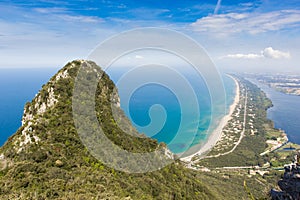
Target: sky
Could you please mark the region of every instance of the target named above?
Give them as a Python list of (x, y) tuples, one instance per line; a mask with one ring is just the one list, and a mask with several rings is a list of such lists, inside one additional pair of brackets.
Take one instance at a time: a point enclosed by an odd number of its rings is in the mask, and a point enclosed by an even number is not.
[(30, 0), (26, 1), (14, 0), (0, 0), (0, 68), (41, 67), (62, 67), (65, 63), (74, 59), (86, 58), (97, 45), (115, 34), (135, 28), (148, 27), (159, 27), (178, 31), (187, 35), (199, 43), (205, 50), (215, 64), (220, 70), (238, 72), (272, 72), (300, 74), (300, 0), (294, 0), (283, 1), (279, 0), (206, 0), (167, 0), (161, 1), (151, 0), (127, 0), (123, 1), (115, 0), (74, 0), (70, 1), (50, 0)]

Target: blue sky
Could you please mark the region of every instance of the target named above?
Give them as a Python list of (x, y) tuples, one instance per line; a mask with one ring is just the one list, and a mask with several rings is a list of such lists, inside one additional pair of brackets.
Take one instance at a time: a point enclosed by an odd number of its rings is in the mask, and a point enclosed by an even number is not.
[(260, 0), (256, 1), (238, 0), (234, 1), (230, 0), (215, 1), (193, 0), (182, 1), (176, 0), (166, 0), (162, 1), (150, 0), (135, 1), (131, 0), (122, 1), (96, 0), (78, 0), (68, 1), (46, 0), (13, 1), (4, 0), (0, 2), (0, 68), (15, 67), (54, 67), (63, 66), (67, 61), (78, 58), (86, 58), (93, 49), (101, 42), (107, 38), (122, 31), (140, 27), (160, 27), (172, 29), (185, 33), (201, 44), (219, 68), (228, 70), (245, 71), (279, 71), (300, 73), (300, 2), (296, 0), (283, 1), (277, 0)]

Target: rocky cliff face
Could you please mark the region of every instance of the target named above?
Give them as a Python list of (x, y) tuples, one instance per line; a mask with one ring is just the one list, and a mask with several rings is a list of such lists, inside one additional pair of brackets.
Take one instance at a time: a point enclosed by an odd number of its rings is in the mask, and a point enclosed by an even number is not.
[[(72, 113), (72, 98), (75, 78), (81, 65), (85, 63), (96, 68), (96, 64), (90, 61), (77, 60), (69, 63), (64, 67), (44, 85), (33, 100), (25, 105), (22, 125), (19, 129), (0, 149), (0, 199), (215, 199), (215, 197), (205, 185), (197, 178), (197, 174), (184, 168), (181, 164), (176, 162), (158, 171), (141, 174), (128, 174), (108, 167), (91, 155), (78, 136), (74, 123)], [(143, 152), (149, 152), (159, 149), (163, 149), (165, 154), (172, 158), (172, 155), (163, 144), (159, 144), (154, 140), (142, 137), (135, 129), (119, 107), (120, 103), (118, 95), (114, 89), (114, 85), (105, 72), (98, 84), (95, 99), (96, 104), (95, 111), (106, 136), (117, 145), (127, 151), (136, 153)], [(111, 104), (116, 109), (117, 117), (113, 116)], [(116, 120), (125, 128), (120, 129), (117, 125)], [(100, 74), (102, 70), (93, 72)]]
[(297, 163), (292, 163), (294, 164), (287, 165), (284, 167), (285, 171), (282, 179), (278, 181), (278, 185), (281, 190), (277, 190), (273, 189), (271, 191), (271, 196), (273, 200), (299, 200), (300, 198), (300, 165)]

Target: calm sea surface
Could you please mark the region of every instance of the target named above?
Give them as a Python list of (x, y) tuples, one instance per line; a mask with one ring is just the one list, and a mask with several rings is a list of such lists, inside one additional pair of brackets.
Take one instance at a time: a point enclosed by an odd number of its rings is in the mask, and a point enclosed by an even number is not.
[[(183, 88), (177, 93), (181, 94), (174, 94), (168, 87), (153, 83), (147, 84), (139, 88), (132, 93), (125, 88), (119, 87), (118, 88), (121, 101), (121, 106), (127, 115), (134, 124), (138, 131), (158, 140), (160, 142), (165, 142), (173, 153), (182, 153), (189, 149), (193, 146), (205, 143), (213, 129), (217, 127), (219, 120), (226, 114), (217, 108), (221, 105), (212, 105), (209, 92), (204, 80), (200, 76), (194, 75), (197, 73), (186, 73), (187, 71), (181, 73), (183, 74), (190, 83), (197, 98), (197, 105), (195, 106), (190, 100), (188, 91)], [(227, 76), (223, 75), (224, 88), (226, 93), (226, 108), (228, 109), (233, 102), (235, 95), (236, 86), (233, 80)], [(109, 73), (116, 84), (121, 76), (117, 71), (110, 71)], [(124, 96), (130, 95), (131, 96), (129, 105), (123, 102), (122, 100)], [(195, 111), (197, 106), (199, 107), (200, 115), (199, 117), (195, 117)], [(214, 118), (212, 118), (212, 106), (214, 109)], [(182, 99), (178, 99), (180, 95), (187, 97)], [(167, 75), (164, 79), (168, 79)]]
[(53, 68), (41, 69), (35, 68), (33, 69), (0, 69), (0, 133), (0, 145), (2, 146), (8, 138), (10, 136), (21, 126), (21, 122), (23, 111), (24, 106), (26, 102), (30, 101), (34, 98), (35, 94), (39, 91), (43, 84), (47, 83), (51, 76), (56, 73), (57, 69)]
[[(181, 116), (180, 106), (183, 103), (189, 104), (189, 99), (183, 102), (179, 102), (175, 95), (168, 88), (155, 84), (149, 84), (142, 87), (137, 90), (132, 94), (129, 105), (129, 110), (126, 114), (136, 126), (139, 131), (168, 144), (169, 148), (175, 153), (183, 152), (192, 146), (201, 142), (205, 142), (209, 134), (207, 131), (209, 125), (215, 126), (218, 124), (211, 121), (211, 110), (212, 106), (216, 107), (219, 105), (211, 105), (209, 93), (204, 81), (192, 75), (187, 76), (199, 101), (200, 115), (200, 119), (194, 119), (192, 113), (187, 123), (183, 124), (179, 135), (178, 133)], [(6, 140), (21, 126), (21, 120), (25, 103), (32, 100), (41, 87), (59, 70), (54, 68), (44, 69), (36, 69), (0, 69), (0, 135), (0, 145), (3, 145)], [(224, 80), (225, 89), (227, 97), (226, 105), (227, 109), (232, 103), (235, 95), (235, 85), (233, 80), (227, 76), (223, 76)], [(162, 119), (161, 107), (164, 108), (164, 113), (166, 116), (165, 122), (162, 127), (148, 126), (151, 122), (151, 118), (149, 115), (149, 109), (154, 105), (162, 105), (159, 107), (153, 107), (152, 118)], [(112, 79), (116, 81), (118, 73), (109, 72)], [(119, 91), (121, 99), (121, 108), (128, 106), (122, 104), (122, 95), (124, 95), (124, 91)], [(193, 113), (195, 108), (190, 105), (187, 112)], [(198, 123), (197, 130), (192, 127)], [(145, 126), (149, 128), (140, 128)], [(220, 114), (219, 118), (223, 117)]]

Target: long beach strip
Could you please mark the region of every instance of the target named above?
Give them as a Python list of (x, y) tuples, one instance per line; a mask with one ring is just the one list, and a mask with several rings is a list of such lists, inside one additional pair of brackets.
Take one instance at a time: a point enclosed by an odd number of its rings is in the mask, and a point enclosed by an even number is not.
[(197, 155), (203, 155), (216, 145), (217, 142), (221, 139), (222, 133), (223, 128), (227, 125), (228, 121), (230, 120), (235, 109), (239, 102), (240, 98), (240, 88), (237, 79), (232, 76), (227, 74), (227, 76), (228, 76), (233, 79), (236, 85), (236, 93), (234, 101), (230, 107), (229, 109), (229, 113), (222, 118), (217, 127), (210, 135), (206, 143), (195, 153), (186, 157), (184, 157), (179, 159), (185, 162), (190, 162), (193, 157)]

